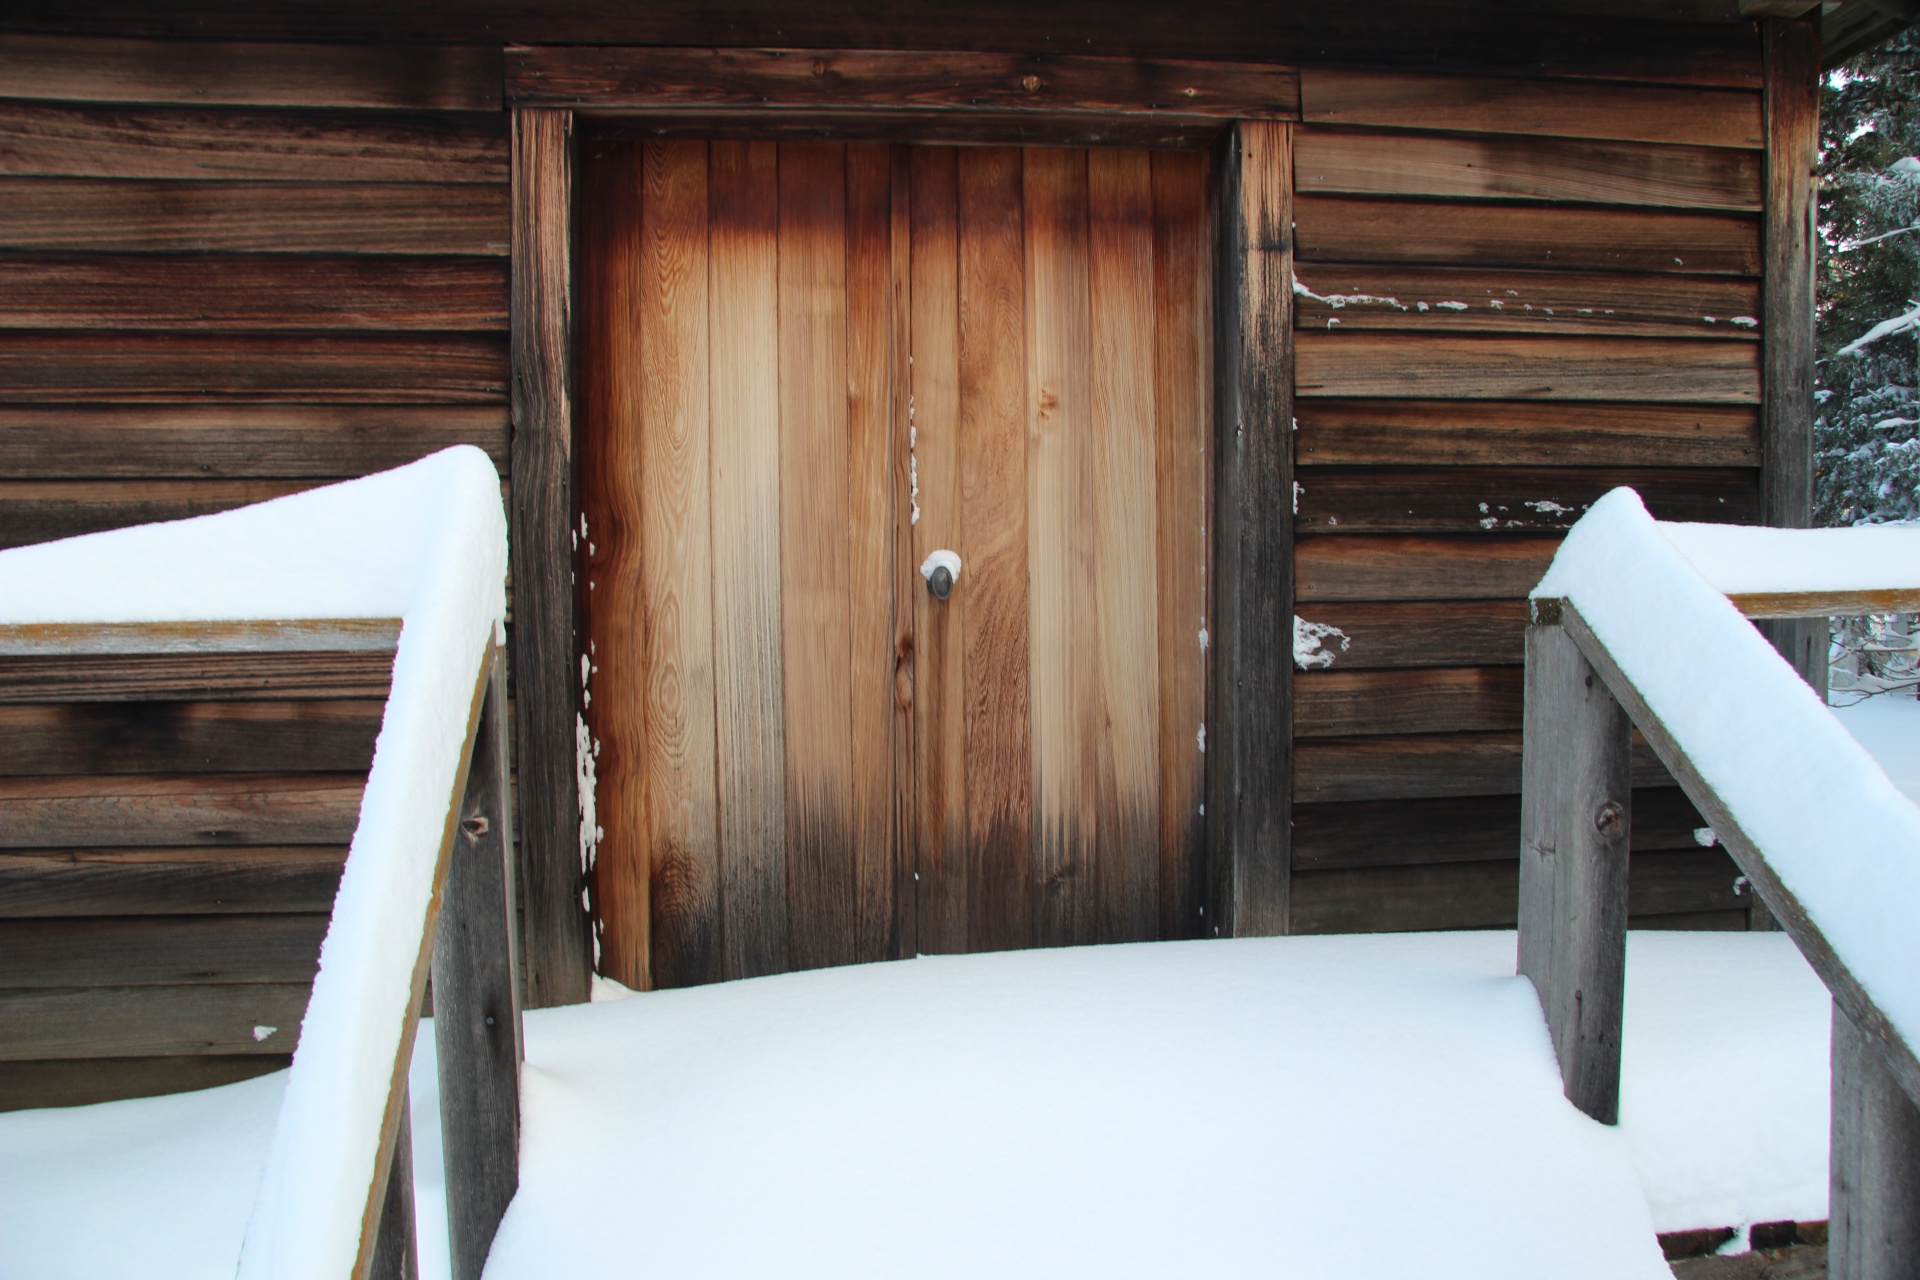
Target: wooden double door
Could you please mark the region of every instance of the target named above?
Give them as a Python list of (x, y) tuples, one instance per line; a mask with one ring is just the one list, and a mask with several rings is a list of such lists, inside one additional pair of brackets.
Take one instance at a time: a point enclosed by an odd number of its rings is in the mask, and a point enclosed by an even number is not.
[[(679, 985), (902, 955), (1187, 936), (1207, 932), (1202, 855), (1211, 379), (1209, 160), (1196, 152), (589, 139), (583, 188), (580, 551), (587, 684), (581, 767), (591, 770), (594, 909), (601, 971), (637, 987)], [(962, 560), (950, 596), (936, 598), (920, 567), (943, 548)]]

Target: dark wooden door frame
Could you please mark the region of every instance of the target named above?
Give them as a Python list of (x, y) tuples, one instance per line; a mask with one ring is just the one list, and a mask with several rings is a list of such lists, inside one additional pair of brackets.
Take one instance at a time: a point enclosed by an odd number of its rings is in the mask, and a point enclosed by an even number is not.
[(1210, 932), (1225, 936), (1286, 932), (1290, 834), (1292, 549), (1292, 346), (1291, 121), (1299, 118), (1297, 74), (1285, 68), (1112, 59), (903, 53), (510, 49), (507, 86), (512, 118), (512, 651), (529, 1005), (584, 1002), (591, 977), (591, 930), (585, 900), (590, 840), (582, 813), (577, 755), (582, 717), (576, 566), (578, 509), (574, 443), (576, 211), (579, 112), (648, 132), (720, 132), (906, 140), (1218, 147), (1214, 566), (1206, 781)]

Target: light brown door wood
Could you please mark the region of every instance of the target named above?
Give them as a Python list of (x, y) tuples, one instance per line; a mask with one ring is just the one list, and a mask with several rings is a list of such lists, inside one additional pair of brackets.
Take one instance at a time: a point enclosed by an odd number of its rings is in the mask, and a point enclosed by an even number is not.
[[(588, 148), (581, 491), (588, 685), (587, 750), (596, 778), (595, 909), (602, 971), (636, 986), (671, 985), (913, 954), (1201, 934), (1200, 799), (1204, 742), (1210, 335), (1206, 161), (1200, 155), (1113, 150), (914, 148), (804, 143), (605, 142)], [(917, 568), (937, 548), (956, 551), (964, 567), (949, 599), (934, 599)]]

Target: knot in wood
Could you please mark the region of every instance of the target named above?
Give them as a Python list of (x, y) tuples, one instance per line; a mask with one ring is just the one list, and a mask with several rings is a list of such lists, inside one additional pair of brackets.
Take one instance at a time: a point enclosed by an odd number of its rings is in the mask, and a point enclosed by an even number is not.
[(479, 815), (462, 820), (461, 827), (464, 833), (471, 839), (477, 839), (487, 834), (490, 829), (490, 823), (487, 817)]
[(1610, 837), (1616, 836), (1624, 830), (1626, 823), (1626, 813), (1617, 802), (1608, 801), (1600, 806), (1594, 814), (1594, 825), (1601, 834)]
[(818, 77), (823, 77), (827, 71), (827, 64), (825, 60), (821, 59), (815, 59), (811, 65), (811, 71), (813, 76)]
[(1041, 78), (1033, 74), (1029, 74), (1021, 80), (1022, 87), (1029, 93), (1037, 92), (1043, 86)]

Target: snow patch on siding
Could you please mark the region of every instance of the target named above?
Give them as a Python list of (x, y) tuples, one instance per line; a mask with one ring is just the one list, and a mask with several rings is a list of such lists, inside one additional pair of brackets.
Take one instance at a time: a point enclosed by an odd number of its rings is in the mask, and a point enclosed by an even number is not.
[[(1340, 629), (1329, 624), (1309, 622), (1295, 615), (1293, 648), (1295, 665), (1302, 670), (1323, 669), (1333, 665), (1339, 653), (1345, 652), (1350, 647), (1350, 638)], [(1331, 644), (1335, 639), (1339, 643), (1337, 652)]]

